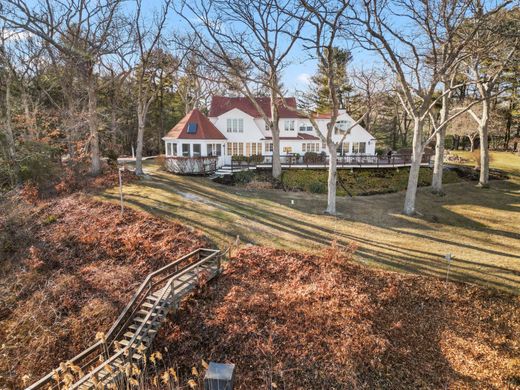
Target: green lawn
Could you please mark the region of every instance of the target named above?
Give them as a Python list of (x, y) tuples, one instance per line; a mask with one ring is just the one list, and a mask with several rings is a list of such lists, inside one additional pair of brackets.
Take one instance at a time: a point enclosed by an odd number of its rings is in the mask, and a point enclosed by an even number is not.
[[(224, 248), (239, 235), (242, 242), (297, 250), (318, 251), (334, 239), (343, 245), (354, 241), (358, 246), (356, 259), (363, 263), (396, 270), (414, 272), (445, 277), (446, 272), (445, 253), (451, 253), (454, 258), (450, 278), (478, 283), (519, 293), (520, 283), (520, 180), (492, 181), (490, 189), (477, 189), (473, 181), (446, 185), (446, 196), (438, 197), (430, 193), (427, 187), (419, 189), (417, 206), (420, 216), (406, 217), (401, 212), (404, 196), (403, 192), (381, 195), (338, 198), (338, 217), (322, 215), (326, 205), (326, 195), (270, 190), (250, 190), (217, 184), (205, 178), (173, 175), (162, 171), (152, 163), (147, 163), (146, 168), (149, 175), (146, 179), (124, 187), (126, 204), (172, 220), (176, 220), (202, 230), (217, 246)], [(112, 189), (100, 194), (105, 199), (118, 201), (118, 189)]]
[[(491, 151), (490, 154), (490, 167), (496, 169), (502, 170), (511, 174), (516, 175), (520, 175), (520, 156), (511, 152)], [(474, 167), (475, 165), (475, 154), (468, 151), (450, 151), (450, 153), (455, 154), (469, 161), (462, 165), (466, 165)]]

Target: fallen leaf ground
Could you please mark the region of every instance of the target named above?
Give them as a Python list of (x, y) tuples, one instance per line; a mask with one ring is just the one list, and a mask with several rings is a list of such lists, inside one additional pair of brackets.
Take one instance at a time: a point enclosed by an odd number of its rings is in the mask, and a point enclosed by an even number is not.
[(122, 220), (117, 205), (94, 201), (86, 195), (76, 194), (31, 204), (19, 196), (1, 204), (8, 212), (0, 214), (0, 388), (21, 386), (22, 375), (28, 375), (33, 381), (57, 366), (60, 362), (68, 360), (93, 343), (96, 332), (106, 332), (148, 273), (207, 243), (203, 236), (190, 228), (127, 209)]
[(170, 363), (189, 376), (190, 366), (202, 360), (236, 363), (236, 384), (238, 389), (320, 389), (435, 389), (516, 388), (520, 385), (519, 366), (520, 298), (505, 293), (461, 283), (445, 282), (435, 278), (375, 270), (353, 263), (348, 256), (338, 256), (333, 250), (321, 257), (293, 252), (257, 247), (248, 247), (243, 249), (230, 261), (224, 274), (194, 300), (190, 300), (159, 338), (172, 354)]

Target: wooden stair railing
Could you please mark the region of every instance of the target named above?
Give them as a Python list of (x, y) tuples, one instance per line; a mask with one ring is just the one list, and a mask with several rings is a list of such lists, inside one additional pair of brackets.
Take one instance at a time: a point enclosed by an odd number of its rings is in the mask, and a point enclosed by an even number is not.
[[(200, 248), (149, 274), (140, 286), (121, 314), (102, 340), (97, 342), (67, 362), (69, 366), (79, 367), (84, 374), (70, 389), (85, 389), (94, 388), (94, 382), (99, 380), (100, 375), (108, 383), (117, 379), (117, 375), (128, 362), (139, 363), (142, 356), (136, 351), (149, 348), (158, 328), (168, 312), (172, 307), (176, 307), (184, 295), (197, 285), (201, 272), (210, 270), (207, 276), (211, 278), (220, 272), (220, 263), (222, 255), (219, 250)], [(59, 367), (30, 386), (25, 390), (48, 389), (60, 389), (60, 383), (53, 378), (63, 375), (63, 369)], [(137, 317), (144, 314), (144, 318)], [(110, 353), (117, 347), (117, 351)]]

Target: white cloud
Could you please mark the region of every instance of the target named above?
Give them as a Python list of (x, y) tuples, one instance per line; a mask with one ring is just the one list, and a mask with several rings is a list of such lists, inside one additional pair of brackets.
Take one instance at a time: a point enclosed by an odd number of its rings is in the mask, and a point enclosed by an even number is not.
[(308, 85), (311, 81), (311, 75), (307, 73), (300, 73), (297, 77), (297, 81), (301, 84)]

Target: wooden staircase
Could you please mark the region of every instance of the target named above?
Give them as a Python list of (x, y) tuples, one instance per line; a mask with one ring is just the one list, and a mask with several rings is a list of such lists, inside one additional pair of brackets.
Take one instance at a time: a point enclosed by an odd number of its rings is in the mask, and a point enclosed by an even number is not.
[[(42, 389), (102, 389), (114, 384), (126, 387), (127, 373), (139, 368), (144, 362), (155, 337), (169, 312), (177, 309), (182, 298), (203, 281), (210, 280), (220, 272), (220, 260), (222, 256), (220, 251), (211, 249), (198, 249), (154, 272), (149, 274), (105, 337), (69, 361), (27, 388), (27, 390)], [(64, 379), (66, 375), (74, 377), (75, 383), (65, 386)]]

